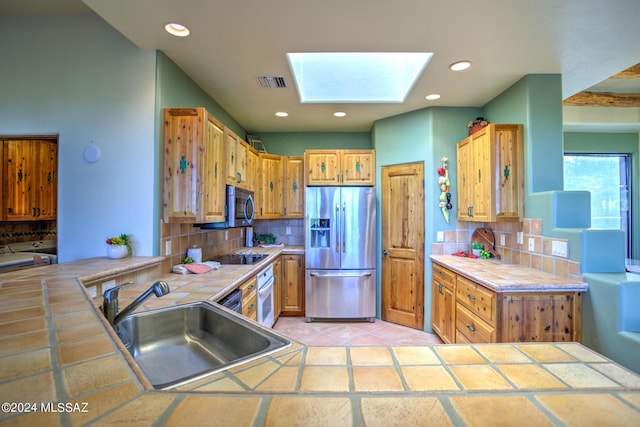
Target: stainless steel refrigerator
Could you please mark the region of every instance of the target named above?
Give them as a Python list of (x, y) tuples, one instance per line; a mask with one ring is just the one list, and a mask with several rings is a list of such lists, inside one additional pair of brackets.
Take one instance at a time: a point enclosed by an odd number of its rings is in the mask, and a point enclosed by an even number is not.
[(306, 298), (306, 322), (317, 319), (364, 319), (375, 322), (376, 300), (376, 196), (374, 187), (307, 187), (305, 195), (305, 240), (306, 278), (305, 282)]

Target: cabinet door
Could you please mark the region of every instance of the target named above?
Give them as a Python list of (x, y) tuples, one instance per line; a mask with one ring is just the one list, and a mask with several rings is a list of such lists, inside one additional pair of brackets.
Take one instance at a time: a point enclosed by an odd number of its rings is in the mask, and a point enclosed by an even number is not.
[(38, 178), (37, 169), (37, 155), (36, 141), (32, 140), (12, 140), (4, 142), (4, 179), (5, 183), (4, 206), (4, 218), (9, 221), (16, 220), (31, 220), (35, 219), (37, 212), (35, 205), (36, 201), (36, 191)]
[(473, 194), (473, 187), (470, 175), (472, 167), (470, 153), (470, 146), (471, 138), (469, 137), (457, 144), (457, 183), (458, 193), (457, 214), (458, 220), (468, 221), (471, 220), (471, 210)]
[(37, 176), (36, 183), (37, 187), (35, 205), (37, 209), (36, 219), (41, 220), (53, 220), (57, 218), (57, 159), (58, 145), (55, 141), (42, 140), (36, 141), (37, 147)]
[(280, 218), (282, 215), (282, 185), (281, 181), (282, 169), (280, 156), (265, 154), (261, 153), (259, 157), (260, 161), (260, 195), (259, 200), (260, 204), (257, 210), (259, 217), (263, 219), (272, 218)]
[(495, 217), (495, 204), (494, 187), (491, 183), (495, 180), (494, 173), (494, 166), (493, 152), (491, 144), (490, 130), (494, 127), (487, 126), (471, 136), (471, 159), (472, 169), (470, 174), (473, 185), (473, 190), (472, 207), (471, 211), (474, 221), (491, 222)]
[(340, 166), (341, 172), (341, 181), (342, 185), (375, 185), (375, 152), (372, 150), (346, 150), (341, 152)]
[(196, 108), (186, 108), (184, 109), (166, 109), (164, 119), (164, 181), (163, 216), (165, 222), (183, 222), (188, 223), (203, 222), (197, 205), (202, 196), (202, 182), (199, 176), (202, 172), (203, 134), (204, 109)]
[(239, 138), (230, 130), (226, 127), (225, 132), (225, 139), (226, 161), (225, 171), (226, 181), (227, 185), (237, 185), (237, 164), (239, 144)]
[(449, 270), (436, 264), (432, 264), (433, 268), (432, 283), (432, 325), (434, 330), (445, 343), (455, 343), (455, 329), (456, 301), (455, 297), (456, 275)]
[(497, 182), (496, 207), (496, 220), (522, 221), (524, 210), (524, 182), (523, 175), (524, 165), (523, 142), (522, 134), (523, 130), (522, 125), (500, 125), (495, 127), (494, 137), (495, 153), (496, 157), (495, 174)]
[(339, 152), (336, 150), (306, 150), (305, 155), (304, 164), (306, 185), (316, 185), (321, 186), (336, 185), (340, 185), (339, 178), (339, 163), (340, 165)]
[(247, 171), (248, 171), (247, 160), (248, 144), (244, 141), (238, 140), (237, 150), (236, 173), (236, 185), (246, 189), (248, 189), (249, 183)]
[(283, 191), (284, 201), (284, 217), (289, 218), (303, 218), (304, 214), (304, 157), (298, 157), (290, 156), (282, 158), (284, 170), (284, 187)]
[(225, 222), (225, 216), (226, 192), (225, 177), (223, 173), (224, 157), (224, 126), (208, 114), (203, 156), (204, 182), (203, 186), (205, 194), (204, 202), (204, 222)]
[(258, 191), (259, 169), (258, 165), (259, 159), (258, 151), (252, 147), (248, 146), (246, 155), (247, 163), (247, 171), (246, 169), (247, 179), (248, 183), (247, 186), (249, 190), (254, 192), (254, 197)]
[(303, 255), (290, 254), (282, 256), (284, 283), (284, 303), (282, 315), (304, 316), (305, 312), (304, 259)]

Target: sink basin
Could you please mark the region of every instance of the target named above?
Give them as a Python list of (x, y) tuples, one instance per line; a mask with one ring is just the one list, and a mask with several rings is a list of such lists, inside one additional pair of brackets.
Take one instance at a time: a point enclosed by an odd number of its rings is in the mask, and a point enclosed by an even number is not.
[(132, 314), (124, 318), (118, 325), (118, 334), (125, 345), (151, 384), (157, 389), (170, 389), (267, 355), (291, 345), (291, 341), (269, 329), (247, 319), (216, 304), (203, 301)]

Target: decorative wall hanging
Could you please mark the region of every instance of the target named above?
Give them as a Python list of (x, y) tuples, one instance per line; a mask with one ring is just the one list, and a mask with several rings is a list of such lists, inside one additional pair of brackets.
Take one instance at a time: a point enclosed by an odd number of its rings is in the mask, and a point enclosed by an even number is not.
[(442, 212), (444, 219), (448, 224), (450, 219), (449, 212), (452, 208), (451, 197), (450, 191), (449, 193), (450, 184), (447, 167), (448, 158), (444, 157), (440, 160), (442, 161), (442, 166), (438, 170), (438, 184), (440, 188), (441, 192), (439, 198), (439, 206)]

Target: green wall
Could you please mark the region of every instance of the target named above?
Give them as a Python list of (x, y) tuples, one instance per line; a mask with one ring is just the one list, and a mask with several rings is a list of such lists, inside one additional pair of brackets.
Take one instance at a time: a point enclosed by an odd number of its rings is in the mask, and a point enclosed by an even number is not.
[[(632, 219), (632, 230), (636, 230), (634, 237), (639, 235), (638, 230), (640, 230), (640, 198), (640, 135), (636, 133), (597, 133), (575, 132), (564, 132), (564, 152), (569, 153), (600, 153), (631, 154), (632, 212), (636, 212)], [(636, 238), (632, 240), (632, 252), (633, 258), (640, 259), (640, 239)]]
[(302, 156), (307, 149), (371, 149), (371, 138), (369, 132), (281, 132), (279, 133), (256, 133), (261, 139), (268, 153), (286, 156)]

